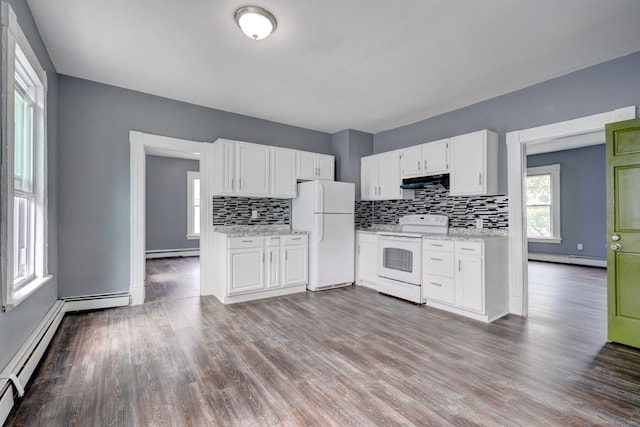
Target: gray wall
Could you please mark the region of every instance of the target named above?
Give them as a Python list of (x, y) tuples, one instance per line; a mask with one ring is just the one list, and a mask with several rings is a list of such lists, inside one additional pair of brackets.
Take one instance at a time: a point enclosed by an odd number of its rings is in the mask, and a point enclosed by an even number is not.
[[(529, 252), (571, 255), (606, 259), (606, 196), (605, 181), (606, 177), (605, 144), (595, 146), (529, 156), (527, 158), (527, 167), (543, 166), (553, 164), (560, 164), (560, 192), (561, 234), (562, 240), (561, 244), (543, 243), (528, 243)], [(578, 242), (584, 245), (582, 252), (577, 250)]]
[(187, 171), (199, 171), (199, 161), (192, 160), (146, 155), (146, 250), (182, 249), (199, 248), (199, 240), (190, 240), (186, 239), (187, 229), (187, 219), (188, 215), (187, 208), (188, 201), (187, 188)]
[(0, 371), (4, 368), (32, 332), (55, 301), (58, 295), (57, 206), (57, 164), (58, 86), (57, 75), (36, 27), (35, 23), (26, 2), (22, 0), (7, 0), (16, 14), (20, 25), (36, 55), (42, 67), (47, 71), (48, 83), (48, 121), (47, 125), (48, 157), (47, 161), (48, 175), (48, 248), (49, 271), (53, 276), (53, 280), (40, 289), (10, 312), (0, 312)]
[(599, 113), (626, 106), (640, 104), (640, 85), (637, 80), (640, 73), (640, 52), (639, 52), (554, 79), (483, 102), (429, 119), (374, 135), (374, 152), (379, 153), (487, 128), (499, 133), (499, 188), (502, 195), (507, 193), (507, 172), (505, 136), (506, 132), (533, 127)]
[(336, 181), (352, 182), (356, 184), (356, 200), (360, 200), (360, 183), (361, 179), (360, 170), (360, 161), (361, 157), (373, 154), (373, 135), (371, 134), (351, 129), (347, 129), (339, 132), (332, 135), (332, 145), (333, 153), (336, 157)]
[(86, 295), (127, 291), (129, 287), (129, 131), (133, 130), (197, 141), (213, 141), (218, 138), (225, 138), (331, 154), (331, 135), (323, 133), (202, 107), (67, 76), (59, 75), (59, 235), (59, 257), (60, 269), (59, 292), (61, 296)]

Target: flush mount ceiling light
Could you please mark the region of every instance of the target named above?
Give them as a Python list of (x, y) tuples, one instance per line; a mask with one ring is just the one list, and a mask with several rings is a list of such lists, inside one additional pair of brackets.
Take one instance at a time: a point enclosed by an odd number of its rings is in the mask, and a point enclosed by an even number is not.
[(276, 19), (269, 11), (257, 6), (245, 6), (238, 9), (235, 13), (235, 19), (238, 25), (247, 36), (255, 40), (261, 40), (267, 37), (276, 29), (277, 25)]

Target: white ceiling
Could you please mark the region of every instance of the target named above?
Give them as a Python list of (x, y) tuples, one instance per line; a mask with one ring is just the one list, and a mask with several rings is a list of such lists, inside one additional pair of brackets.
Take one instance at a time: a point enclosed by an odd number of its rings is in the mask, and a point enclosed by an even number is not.
[(640, 51), (640, 0), (392, 0), (258, 0), (252, 3), (269, 9), (278, 19), (278, 29), (264, 41), (254, 41), (243, 35), (233, 19), (235, 9), (248, 3), (241, 0), (57, 0), (27, 0), (55, 66), (59, 73), (241, 114), (332, 133), (348, 128), (375, 133), (425, 119), (630, 53)]

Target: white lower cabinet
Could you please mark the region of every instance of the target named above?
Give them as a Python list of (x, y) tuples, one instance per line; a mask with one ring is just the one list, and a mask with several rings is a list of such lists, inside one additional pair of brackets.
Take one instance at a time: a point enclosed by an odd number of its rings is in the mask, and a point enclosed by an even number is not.
[(294, 235), (247, 237), (228, 237), (222, 233), (214, 233), (216, 280), (216, 290), (215, 294), (223, 303), (230, 303), (263, 298), (305, 291), (308, 280), (308, 236), (299, 234)]
[(377, 245), (378, 235), (364, 232), (356, 232), (356, 265), (357, 277), (356, 284), (375, 289), (377, 288)]
[(305, 286), (308, 282), (308, 252), (307, 237), (304, 235), (304, 244), (301, 243), (302, 237), (288, 236), (281, 249), (282, 265), (281, 269), (282, 277), (281, 286), (285, 287), (303, 284)]
[(423, 244), (423, 278), (422, 289), (424, 302), (428, 305), (486, 322), (491, 322), (509, 313), (508, 300), (508, 239), (504, 237), (493, 237), (478, 241), (446, 241), (424, 239)]

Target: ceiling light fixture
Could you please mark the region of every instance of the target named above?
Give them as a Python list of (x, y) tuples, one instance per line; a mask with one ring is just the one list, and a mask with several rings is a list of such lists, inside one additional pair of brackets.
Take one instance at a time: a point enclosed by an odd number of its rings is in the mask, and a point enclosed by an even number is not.
[(263, 8), (256, 6), (245, 6), (238, 9), (235, 13), (235, 19), (238, 25), (247, 36), (255, 40), (262, 40), (271, 34), (277, 28), (277, 22), (273, 14)]

